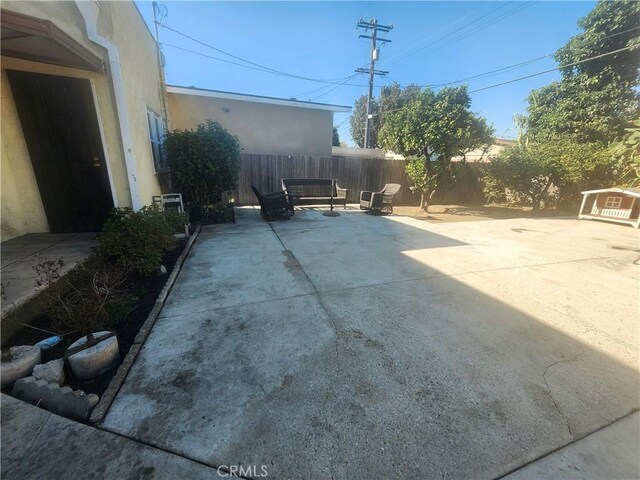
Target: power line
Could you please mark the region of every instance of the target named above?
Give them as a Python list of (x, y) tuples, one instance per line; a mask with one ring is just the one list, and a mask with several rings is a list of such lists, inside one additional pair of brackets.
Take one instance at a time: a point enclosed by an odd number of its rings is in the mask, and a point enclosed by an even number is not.
[(388, 57), (388, 61), (395, 61), (408, 55), (412, 55), (412, 49), (414, 52), (427, 47), (425, 43), (440, 34), (445, 32), (449, 29), (460, 23), (477, 12), (481, 11), (483, 8), (479, 8), (467, 12), (462, 16), (440, 29), (428, 34), (419, 41), (419, 46), (417, 43), (413, 43), (402, 49), (395, 51)]
[(472, 80), (478, 80), (493, 76), (499, 75), (534, 63), (539, 61), (553, 56), (553, 54), (548, 54), (536, 58), (521, 62), (511, 65), (494, 70), (479, 74), (469, 77), (449, 82), (438, 84), (428, 85), (431, 87), (438, 87), (456, 84), (461, 83)]
[[(461, 79), (444, 83), (419, 85), (419, 87), (427, 87), (434, 88), (461, 83), (471, 80), (481, 79), (501, 74), (521, 67), (526, 66), (546, 58), (553, 57), (554, 53), (550, 53), (545, 55), (507, 66), (486, 72)], [(599, 40), (605, 40), (636, 30), (640, 29), (640, 25), (626, 30), (614, 33)], [(408, 85), (400, 85), (404, 87)], [(399, 82), (394, 82), (399, 85)]]
[(563, 65), (536, 73), (499, 83), (497, 84), (491, 85), (470, 91), (469, 93), (473, 93), (490, 89), (500, 86), (512, 83), (533, 77), (559, 70), (575, 66), (584, 63), (628, 50), (638, 48), (640, 48), (640, 45), (632, 45), (626, 47), (592, 57), (568, 64)]
[[(412, 53), (410, 53), (392, 63), (391, 66), (397, 65), (412, 57), (419, 54), (421, 51), (433, 49), (434, 45), (440, 44), (448, 38), (457, 34), (464, 29), (491, 15), (514, 2), (510, 1), (499, 6), (482, 15), (474, 20), (463, 25), (456, 30), (445, 35), (437, 39), (430, 45), (422, 47)], [(480, 25), (481, 29), (482, 29), (494, 22), (492, 21), (489, 23)], [(515, 10), (521, 7), (517, 6)]]
[(506, 12), (484, 24), (475, 27), (471, 30), (466, 32), (462, 32), (462, 34), (444, 43), (435, 46), (417, 57), (420, 58), (430, 55), (439, 50), (441, 50), (451, 45), (472, 35), (514, 15), (533, 5), (536, 2), (530, 1), (532, 2), (526, 2), (518, 6), (510, 11)]
[[(331, 85), (339, 85), (343, 83), (337, 81), (330, 81), (297, 76), (284, 73), (280, 73), (273, 71), (234, 62), (216, 57), (168, 43), (162, 43), (162, 45), (210, 59), (233, 65), (254, 70), (276, 75), (296, 78), (319, 83), (325, 83)], [(346, 83), (342, 85), (358, 87), (366, 86), (366, 84), (352, 84)], [(344, 77), (339, 80), (343, 80), (349, 77)]]
[[(284, 76), (308, 81), (312, 81), (322, 83), (337, 84), (347, 77), (343, 77), (334, 79), (319, 79), (293, 74), (275, 69), (267, 66), (256, 63), (225, 51), (207, 43), (197, 39), (166, 25), (160, 25), (160, 26), (194, 42), (235, 59), (246, 63), (263, 71), (267, 71)], [(185, 49), (181, 49), (183, 50), (198, 54), (207, 57), (207, 55)], [(215, 60), (224, 61), (224, 60), (217, 57), (208, 57)], [(234, 63), (227, 61), (225, 62), (240, 66), (243, 64)], [(174, 48), (182, 48), (171, 45), (165, 43), (165, 45), (171, 46)]]
[[(532, 59), (494, 70), (462, 79), (450, 82), (432, 85), (427, 85), (431, 87), (437, 87), (450, 85), (465, 82), (465, 81), (479, 79), (500, 74), (517, 68), (531, 64), (546, 58), (554, 56), (554, 53), (550, 53), (545, 55)], [(636, 30), (640, 29), (640, 25), (626, 30), (614, 33), (599, 40), (605, 40)]]
[(360, 75), (360, 73), (356, 73), (340, 84), (335, 86), (331, 86), (327, 91), (320, 94), (312, 98), (311, 100), (314, 101), (344, 86), (347, 81), (352, 79)]
[(351, 116), (350, 114), (349, 116), (348, 116), (338, 124), (337, 123), (336, 128), (340, 127), (343, 124), (352, 117)]

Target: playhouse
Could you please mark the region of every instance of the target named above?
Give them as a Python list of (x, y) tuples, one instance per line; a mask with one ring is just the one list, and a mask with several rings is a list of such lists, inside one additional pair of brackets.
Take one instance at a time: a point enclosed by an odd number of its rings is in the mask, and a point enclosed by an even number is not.
[[(636, 228), (640, 228), (640, 188), (610, 188), (606, 189), (592, 190), (582, 192), (583, 198), (578, 217), (580, 219), (594, 219), (626, 224), (634, 226)], [(589, 212), (585, 212), (585, 206), (588, 211), (591, 204), (591, 208)]]

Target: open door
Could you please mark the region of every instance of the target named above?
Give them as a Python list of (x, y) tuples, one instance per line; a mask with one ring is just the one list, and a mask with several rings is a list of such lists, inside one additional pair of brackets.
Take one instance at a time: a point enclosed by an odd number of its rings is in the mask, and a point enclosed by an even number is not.
[(7, 71), (9, 81), (51, 232), (58, 233), (88, 231), (99, 231), (113, 206), (113, 202), (91, 86), (89, 80), (16, 71)]

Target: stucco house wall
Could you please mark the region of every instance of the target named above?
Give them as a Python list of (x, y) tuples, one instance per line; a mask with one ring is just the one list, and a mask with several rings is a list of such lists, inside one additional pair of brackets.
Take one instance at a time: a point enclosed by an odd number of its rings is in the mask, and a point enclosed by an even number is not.
[[(349, 107), (334, 106), (260, 97), (238, 94), (228, 94), (228, 98), (207, 97), (207, 91), (194, 89), (194, 94), (175, 93), (175, 89), (181, 87), (168, 87), (168, 104), (171, 129), (194, 129), (197, 125), (210, 119), (218, 122), (230, 132), (238, 137), (243, 147), (243, 153), (254, 154), (331, 156), (334, 111), (350, 111)], [(283, 103), (281, 104), (267, 103), (271, 101)], [(224, 95), (223, 91), (214, 93)]]
[[(114, 206), (132, 206), (132, 199), (125, 161), (124, 149), (107, 51), (88, 39), (84, 19), (75, 2), (43, 2), (3, 1), (3, 9), (51, 21), (85, 48), (102, 59), (105, 65), (105, 72), (96, 72), (3, 56), (1, 58), (1, 153), (1, 241), (28, 233), (48, 232), (49, 228), (32, 166), (6, 73), (7, 69), (85, 79), (91, 82), (95, 98), (96, 111), (103, 134), (103, 147), (110, 174)], [(146, 105), (160, 115), (163, 111), (163, 88), (154, 41), (147, 27), (132, 2), (99, 2), (98, 32), (117, 46), (123, 76), (127, 116), (131, 138), (131, 154), (134, 159), (140, 204), (152, 204), (152, 196), (160, 193), (160, 183), (155, 174), (146, 116)]]

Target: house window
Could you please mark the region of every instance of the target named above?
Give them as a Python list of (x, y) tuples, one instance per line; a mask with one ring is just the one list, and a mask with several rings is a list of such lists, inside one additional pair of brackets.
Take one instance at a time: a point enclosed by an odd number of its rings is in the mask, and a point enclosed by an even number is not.
[(620, 208), (622, 200), (622, 197), (616, 196), (607, 196), (605, 204), (605, 208)]
[(163, 143), (164, 132), (165, 128), (163, 119), (151, 110), (147, 108), (147, 116), (150, 138), (151, 147), (155, 170), (157, 173), (166, 172), (168, 171), (168, 167), (165, 155), (164, 156), (162, 141)]

